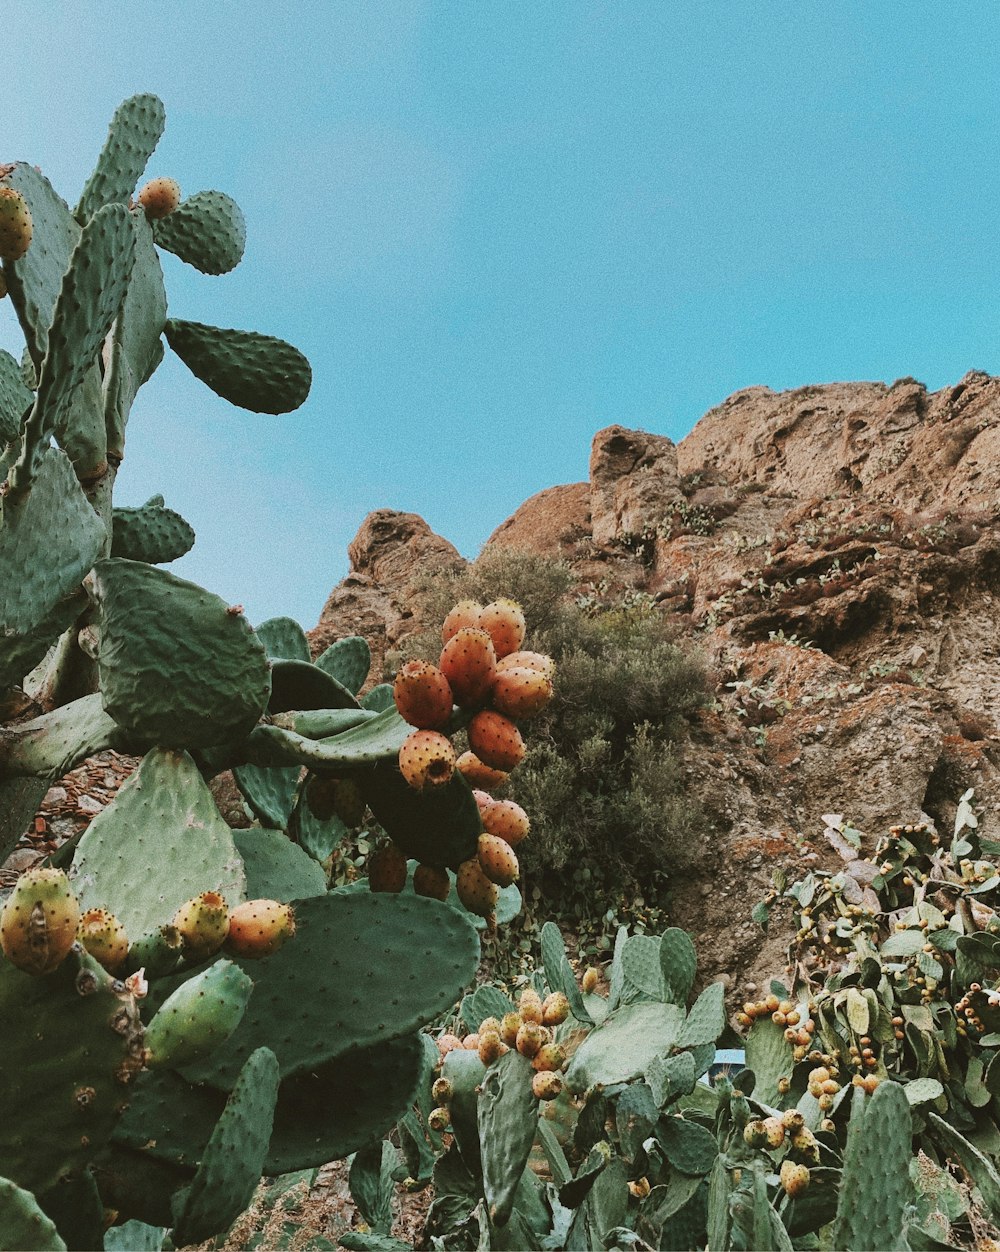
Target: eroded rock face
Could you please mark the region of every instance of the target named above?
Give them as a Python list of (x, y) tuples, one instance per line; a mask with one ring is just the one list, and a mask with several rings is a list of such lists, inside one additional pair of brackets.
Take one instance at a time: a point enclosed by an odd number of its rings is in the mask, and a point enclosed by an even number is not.
[(610, 544), (623, 535), (640, 536), (656, 527), (667, 516), (686, 502), (680, 490), (676, 447), (669, 438), (615, 425), (598, 432), (593, 441), (590, 460), (590, 497), (593, 539), (596, 544)]

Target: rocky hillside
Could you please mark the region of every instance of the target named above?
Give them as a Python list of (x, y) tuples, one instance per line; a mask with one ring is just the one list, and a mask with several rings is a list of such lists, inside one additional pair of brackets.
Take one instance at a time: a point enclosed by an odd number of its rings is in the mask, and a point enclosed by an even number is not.
[[(781, 863), (797, 876), (809, 862), (834, 856), (822, 838), (824, 813), (841, 813), (874, 838), (891, 822), (929, 817), (945, 830), (961, 793), (973, 786), (983, 826), (997, 837), (1000, 820), (1000, 624), (1000, 379), (972, 372), (953, 387), (931, 394), (918, 382), (832, 384), (776, 393), (758, 386), (737, 393), (713, 410), (676, 447), (667, 437), (611, 426), (593, 438), (589, 482), (549, 488), (526, 501), (486, 544), (554, 555), (571, 564), (583, 594), (627, 589), (649, 595), (709, 664), (717, 700), (693, 728), (686, 761), (691, 787), (701, 796), (714, 826), (702, 880), (678, 884), (674, 921), (695, 931), (708, 970), (736, 970), (743, 986), (771, 970), (787, 937), (779, 922), (766, 949), (748, 913)], [(351, 571), (330, 596), (311, 638), (317, 651), (342, 633), (366, 632), (377, 656), (398, 647), (417, 626), (410, 587), (418, 571), (463, 562), (457, 551), (417, 516), (383, 509), (368, 516), (350, 547)]]

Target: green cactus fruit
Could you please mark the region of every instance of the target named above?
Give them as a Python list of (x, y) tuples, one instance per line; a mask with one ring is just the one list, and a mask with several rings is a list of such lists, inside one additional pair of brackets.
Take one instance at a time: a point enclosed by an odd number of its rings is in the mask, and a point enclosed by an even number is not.
[(526, 633), (526, 625), (524, 615), (520, 605), (514, 600), (503, 598), (489, 603), (480, 610), (476, 623), (478, 628), (487, 632), (492, 639), (496, 655), (499, 660), (521, 649)]
[(519, 866), (517, 858), (511, 846), (501, 838), (490, 834), (479, 835), (477, 854), (480, 865), (486, 877), (492, 882), (501, 887), (507, 887), (519, 878)]
[(428, 1116), (428, 1126), (433, 1130), (439, 1132), (443, 1131), (450, 1125), (450, 1115), (449, 1110), (445, 1107), (442, 1106), (432, 1109)]
[(584, 972), (581, 983), (582, 989), (586, 994), (593, 994), (596, 990), (599, 983), (599, 974), (596, 968), (592, 967), (588, 967)]
[(226, 900), (218, 891), (205, 891), (181, 905), (172, 919), (172, 924), (181, 935), (184, 957), (195, 961), (205, 959), (220, 949), (229, 931), (229, 910)]
[(492, 705), (495, 710), (515, 720), (533, 717), (547, 705), (553, 694), (553, 686), (551, 680), (543, 674), (531, 669), (515, 667), (499, 672), (494, 683), (491, 700)]
[(138, 193), (137, 201), (149, 219), (158, 220), (167, 216), (178, 207), (181, 197), (181, 190), (177, 181), (168, 177), (158, 177), (148, 181)]
[(456, 763), (456, 767), (472, 788), (481, 788), (487, 791), (499, 789), (507, 780), (507, 774), (500, 770), (494, 769), (486, 765), (472, 752), (467, 750), (461, 754)]
[(117, 918), (105, 908), (92, 908), (83, 913), (79, 922), (77, 936), (84, 947), (109, 973), (116, 974), (122, 970), (128, 957), (129, 945), (125, 929)]
[(445, 901), (450, 893), (451, 887), (451, 881), (445, 868), (420, 863), (416, 868), (413, 875), (413, 889), (417, 894)]
[(270, 899), (255, 899), (240, 904), (230, 912), (228, 934), (225, 941), (225, 949), (238, 957), (251, 958), (265, 957), (278, 950), (295, 932), (294, 914), (291, 905)]
[(453, 746), (446, 736), (436, 731), (419, 730), (408, 736), (399, 750), (399, 768), (406, 782), (415, 790), (422, 791), (426, 788), (434, 789), (449, 782), (454, 772), (456, 756)]
[(163, 1066), (178, 1067), (192, 1063), (208, 1055), (231, 1035), (242, 1019), (253, 988), (253, 980), (232, 962), (223, 958), (180, 985), (167, 999), (152, 1019), (145, 1032), (146, 1062), (150, 1067)]
[(407, 876), (407, 859), (398, 846), (391, 841), (376, 849), (370, 856), (367, 864), (369, 887), (371, 891), (398, 894), (404, 889)]
[(145, 969), (150, 978), (162, 976), (174, 970), (181, 960), (182, 954), (182, 942), (180, 934), (174, 926), (168, 923), (144, 936), (131, 944), (125, 968), (131, 970)]
[(475, 714), (470, 721), (467, 730), (470, 749), (489, 767), (507, 772), (514, 768), (525, 756), (525, 747), (518, 728), (507, 718), (492, 710), (484, 710)]
[(456, 891), (460, 901), (469, 912), (488, 919), (494, 916), (499, 890), (484, 874), (477, 857), (465, 861), (459, 867), (456, 877)]
[(564, 1069), (568, 1059), (566, 1049), (561, 1043), (550, 1042), (543, 1045), (532, 1059), (532, 1066), (537, 1071), (555, 1071)]
[(452, 715), (453, 700), (452, 691), (447, 678), (438, 668), (424, 661), (412, 660), (403, 665), (396, 676), (393, 685), (393, 696), (396, 708), (402, 718), (411, 725), (420, 729), (445, 730)]
[(530, 1059), (535, 1057), (550, 1038), (548, 1030), (537, 1022), (523, 1021), (517, 1032), (515, 1047), (520, 1054)]
[(559, 991), (550, 994), (543, 1002), (542, 1008), (543, 1012), (542, 1021), (544, 1025), (551, 1027), (562, 1023), (567, 1020), (570, 1013), (570, 1004), (565, 992)]
[(9, 261), (16, 261), (26, 253), (31, 243), (33, 231), (32, 218), (27, 203), (21, 193), (9, 187), (0, 187), (0, 258)]
[(443, 623), (441, 634), (442, 645), (446, 644), (460, 629), (474, 627), (482, 606), (476, 601), (469, 599), (464, 599), (456, 603), (447, 615)]
[(454, 1090), (452, 1083), (446, 1078), (442, 1076), (435, 1079), (431, 1089), (432, 1098), (440, 1104), (447, 1104), (452, 1097)]
[(556, 1100), (563, 1091), (563, 1080), (560, 1074), (554, 1071), (539, 1071), (534, 1074), (532, 1080), (532, 1092), (536, 1099), (544, 1101)]
[(58, 869), (40, 868), (28, 871), (19, 878), (0, 915), (0, 946), (8, 960), (18, 968), (32, 975), (42, 975), (52, 973), (67, 956), (76, 939), (80, 916), (80, 907), (64, 872)]
[(807, 1166), (785, 1159), (781, 1165), (779, 1175), (780, 1184), (786, 1194), (792, 1197), (800, 1195), (808, 1188), (810, 1181), (810, 1172)]
[(508, 654), (497, 661), (497, 676), (514, 668), (527, 669), (543, 675), (550, 680), (554, 677), (556, 667), (553, 658), (547, 655), (531, 651), (519, 651)]
[(481, 706), (488, 696), (496, 674), (496, 654), (490, 637), (486, 632), (473, 627), (464, 627), (456, 632), (443, 647), (439, 661), (439, 668), (449, 683), (455, 702), (463, 708), (475, 708)]

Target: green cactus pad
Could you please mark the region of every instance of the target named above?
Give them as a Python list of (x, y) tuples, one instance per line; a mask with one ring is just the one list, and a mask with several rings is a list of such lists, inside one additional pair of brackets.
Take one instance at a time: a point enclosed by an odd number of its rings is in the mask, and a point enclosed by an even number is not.
[(394, 700), (392, 684), (382, 683), (370, 689), (361, 699), (361, 704), (363, 708), (381, 713), (394, 708)]
[(271, 1134), (278, 1088), (278, 1067), (273, 1052), (261, 1047), (248, 1058), (204, 1151), (199, 1168), (189, 1188), (178, 1197), (178, 1214), (173, 1233), (174, 1242), (179, 1246), (203, 1241), (226, 1230), (249, 1204), (261, 1176)]
[(199, 973), (184, 980), (162, 1004), (147, 1027), (145, 1041), (149, 1065), (177, 1068), (198, 1062), (218, 1048), (229, 1038), (242, 1019), (254, 987), (252, 979), (230, 960), (220, 959)]
[(222, 275), (234, 269), (243, 257), (246, 240), (246, 223), (239, 205), (225, 193), (210, 190), (196, 193), (183, 201), (174, 211), (154, 224), (156, 243), (203, 273), (210, 275)]
[(483, 1187), (491, 1221), (499, 1225), (507, 1224), (512, 1212), (516, 1190), (527, 1163), (537, 1126), (538, 1103), (532, 1091), (533, 1071), (529, 1060), (513, 1049), (487, 1068), (481, 1084), (478, 1106), (478, 1123), (482, 1162)]
[(546, 979), (550, 990), (563, 992), (569, 1001), (572, 1015), (577, 1020), (588, 1025), (595, 1024), (595, 1019), (586, 1006), (565, 952), (565, 947), (561, 933), (555, 923), (547, 922), (543, 926), (541, 934), (541, 948)]
[(0, 1247), (28, 1252), (64, 1252), (67, 1246), (59, 1234), (54, 1223), (42, 1210), (32, 1193), (19, 1187), (8, 1178), (0, 1178)]
[(453, 1094), (449, 1102), (452, 1128), (462, 1157), (473, 1176), (478, 1176), (481, 1171), (481, 1148), (478, 1121), (478, 1090), (487, 1071), (477, 1052), (463, 1049), (455, 1049), (446, 1054), (441, 1073), (452, 1085)]
[(905, 1247), (904, 1230), (906, 1208), (914, 1199), (914, 1190), (908, 1169), (912, 1153), (912, 1129), (910, 1109), (902, 1086), (885, 1080), (869, 1098), (856, 1088), (844, 1156), (836, 1221), (833, 1233), (833, 1246), (857, 1252), (875, 1252)]
[(18, 723), (8, 728), (0, 749), (0, 772), (16, 775), (32, 775), (47, 779), (59, 779), (86, 758), (106, 749), (122, 746), (121, 730), (113, 720), (104, 712), (99, 695), (82, 697), (28, 722)]
[(246, 897), (244, 869), (230, 829), (223, 820), (208, 788), (189, 755), (158, 748), (149, 753), (106, 808), (94, 818), (76, 849), (71, 877), (83, 909), (105, 906), (118, 917), (132, 942), (168, 923), (182, 904), (205, 891), (218, 891), (232, 908)]
[(156, 1226), (132, 1219), (119, 1225), (113, 1226), (106, 1231), (104, 1239), (104, 1252), (162, 1252), (165, 1245), (173, 1247), (172, 1240), (167, 1240), (170, 1232), (169, 1227)]
[(167, 563), (177, 559), (190, 550), (195, 540), (195, 531), (186, 520), (174, 511), (150, 501), (139, 507), (114, 507), (111, 556), (153, 564)]
[(0, 960), (0, 1019), (5, 1023), (0, 1045), (0, 1097), (4, 1111), (3, 1149), (5, 1173), (18, 1185), (40, 1194), (66, 1174), (80, 1169), (106, 1144), (129, 1089), (116, 1078), (121, 1066), (142, 1047), (135, 1002), (91, 957), (76, 947), (53, 974), (35, 978)]
[(254, 628), (270, 659), (289, 659), (310, 662), (310, 652), (307, 638), (299, 623), (288, 617), (274, 617), (263, 622)]
[(794, 1065), (791, 1045), (784, 1039), (783, 1028), (767, 1018), (759, 1018), (753, 1022), (746, 1038), (745, 1049), (745, 1065), (755, 1076), (754, 1094), (756, 1099), (766, 1104), (777, 1105), (779, 1098), (779, 1084), (782, 1079), (791, 1079)]
[(10, 296), (26, 339), (26, 348), (37, 371), (46, 352), (48, 333), (64, 276), (81, 232), (68, 207), (44, 176), (31, 165), (20, 163), (1, 183), (21, 192), (28, 204), (33, 220), (35, 244), (18, 261), (4, 263), (4, 273)]
[(312, 813), (305, 795), (306, 781), (299, 788), (287, 829), (288, 836), (314, 860), (320, 863), (326, 860), (348, 834), (348, 828), (336, 814), (323, 822)]
[(718, 1155), (718, 1145), (714, 1135), (704, 1127), (679, 1115), (672, 1115), (661, 1119), (657, 1128), (657, 1136), (669, 1164), (683, 1174), (691, 1176), (707, 1174), (712, 1168)]
[(270, 1046), (278, 1057), (283, 1077), (309, 1070), (349, 1050), (409, 1034), (450, 1006), (474, 974), (480, 946), (474, 928), (462, 915), (442, 902), (415, 896), (396, 897), (361, 892), (341, 895), (334, 894), (295, 901), (296, 934), (265, 961), (244, 963), (257, 985), (246, 1014), (223, 1053), (187, 1070), (185, 1077), (229, 1089), (247, 1055), (258, 1046)]
[(265, 708), (270, 692), (270, 675), (264, 651), (242, 613), (202, 588), (142, 562), (108, 559), (94, 566), (91, 595), (99, 609), (100, 644), (98, 665), (105, 708), (137, 745), (197, 748), (226, 743), (248, 734)]
[(102, 1248), (105, 1220), (105, 1209), (91, 1169), (87, 1169), (78, 1174), (63, 1178), (54, 1186), (38, 1196), (41, 1207), (55, 1224), (58, 1232), (69, 1249)]
[(659, 937), (638, 934), (630, 937), (625, 944), (621, 956), (624, 977), (645, 996), (653, 1000), (664, 1000), (664, 979), (661, 970), (661, 942)]
[(263, 829), (250, 828), (234, 830), (234, 839), (244, 864), (246, 876), (246, 891), (249, 899), (270, 899), (285, 901), (323, 895), (326, 891), (326, 880), (323, 871), (314, 859), (289, 839), (284, 833)]
[(697, 966), (695, 947), (688, 933), (674, 926), (665, 931), (660, 940), (660, 962), (664, 985), (664, 997), (670, 1002), (685, 1006), (693, 984)]
[(351, 1197), (362, 1219), (373, 1231), (384, 1234), (390, 1229), (393, 1219), (393, 1201), (395, 1193), (394, 1173), (399, 1163), (399, 1156), (394, 1146), (387, 1139), (371, 1144), (356, 1153), (350, 1168), (348, 1181)]
[(254, 412), (281, 413), (296, 409), (306, 400), (311, 384), (311, 368), (307, 359), (291, 345), (279, 339), (254, 332), (225, 329), (194, 322), (168, 319), (164, 330), (169, 345), (195, 375), (219, 395), (236, 405)]
[(315, 664), (329, 674), (355, 696), (366, 680), (371, 666), (371, 654), (367, 640), (360, 636), (350, 636), (334, 641), (317, 659)]
[(406, 783), (395, 764), (386, 763), (363, 775), (361, 781), (366, 801), (376, 819), (390, 837), (396, 841), (408, 857), (426, 864), (442, 866), (457, 870), (461, 863), (475, 855), (482, 827), (478, 806), (466, 781), (457, 770), (449, 782), (430, 791), (417, 792)]
[(935, 1113), (928, 1111), (928, 1119), (934, 1135), (944, 1149), (946, 1154), (960, 1163), (977, 1187), (988, 1211), (994, 1214), (1000, 1213), (1000, 1176), (993, 1161), (965, 1138), (960, 1132)]
[(684, 1021), (683, 1010), (672, 1004), (642, 1002), (618, 1008), (590, 1033), (574, 1054), (566, 1073), (566, 1083), (572, 1092), (582, 1092), (596, 1083), (607, 1085), (629, 1081), (646, 1071), (655, 1056), (667, 1054), (675, 1044)]
[(373, 717), (365, 711), (353, 710), (364, 715), (359, 719), (344, 719), (357, 722), (348, 729), (318, 741), (276, 725), (259, 726), (252, 732), (247, 746), (258, 764), (303, 764), (318, 773), (339, 773), (355, 770), (368, 771), (370, 767), (382, 762), (395, 764), (403, 742), (412, 731), (393, 708)]
[(267, 712), (273, 715), (293, 710), (317, 710), (324, 709), (357, 708), (358, 704), (353, 694), (344, 687), (333, 677), (310, 662), (288, 659), (274, 659), (272, 663), (272, 690)]
[(5, 589), (0, 610), (0, 688), (20, 680), (44, 655), (49, 645), (82, 609), (81, 582), (100, 551), (106, 537), (103, 524), (86, 500), (64, 452), (48, 447), (42, 454), (32, 490), (16, 499), (10, 495), (0, 498), (0, 584)]
[(10, 353), (0, 350), (0, 447), (11, 442), (18, 436), (22, 422), (33, 401), (33, 394), (25, 385), (22, 379), (19, 364)]
[(497, 988), (489, 984), (483, 984), (472, 993), (463, 998), (460, 1011), (462, 1019), (470, 1033), (478, 1031), (481, 1022), (488, 1017), (502, 1018), (506, 1013), (514, 1011), (517, 1006)]
[(25, 446), (21, 461), (10, 471), (11, 490), (17, 493), (34, 475), (50, 434), (57, 431), (62, 445), (82, 477), (106, 464), (106, 437), (99, 388), (92, 398), (79, 394), (90, 374), (92, 387), (96, 387), (96, 361), (102, 345), (123, 302), (135, 255), (135, 234), (127, 211), (121, 205), (108, 205), (91, 218), (82, 231), (62, 281), (48, 333), (47, 349), (41, 364), (34, 407), (25, 428)]
[(140, 387), (150, 378), (163, 357), (161, 336), (168, 312), (162, 272), (154, 244), (151, 227), (141, 210), (130, 214), (135, 237), (135, 258), (125, 299), (112, 331), (108, 361), (104, 381), (104, 411), (109, 458), (124, 456), (125, 428), (131, 406)]
[(127, 204), (163, 132), (166, 120), (165, 109), (159, 98), (151, 94), (138, 94), (122, 102), (113, 115), (106, 140), (95, 167), (86, 184), (73, 214), (82, 225), (105, 205)]
[(720, 1036), (726, 1024), (725, 1011), (725, 988), (721, 982), (710, 983), (700, 995), (687, 1015), (676, 1041), (676, 1047), (694, 1048), (712, 1043)]
[(646, 1069), (645, 1076), (654, 1100), (659, 1108), (663, 1109), (678, 1096), (689, 1094), (694, 1088), (697, 1078), (695, 1059), (691, 1052), (682, 1052), (670, 1057), (655, 1056)]

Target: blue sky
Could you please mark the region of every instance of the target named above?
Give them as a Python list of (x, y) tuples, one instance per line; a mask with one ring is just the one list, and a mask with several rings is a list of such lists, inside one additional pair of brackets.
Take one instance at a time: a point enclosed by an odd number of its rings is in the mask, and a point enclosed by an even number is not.
[[(248, 216), (248, 255), (233, 274), (212, 280), (166, 257), (167, 290), (174, 316), (277, 333), (303, 349), (314, 364), (314, 390), (302, 410), (279, 417), (248, 415), (216, 398), (171, 357), (137, 402), (116, 500), (136, 505), (158, 490), (199, 532), (194, 552), (170, 568), (245, 606), (252, 622), (284, 612), (312, 627), (331, 587), (346, 571), (346, 545), (370, 508), (415, 509), (469, 557), (526, 497), (548, 485), (585, 479), (591, 435), (613, 421), (682, 438), (702, 413), (740, 387), (915, 376), (937, 389), (974, 367), (1000, 374), (1000, 127), (1000, 8), (986, 3), (641, 3), (325, 0), (279, 6), (252, 0), (175, 0), (159, 5), (110, 0), (55, 0), (14, 8), (6, 36), (1, 160), (32, 160), (73, 203), (122, 97), (152, 90), (167, 104), (168, 128), (148, 172), (176, 176), (186, 193), (213, 186), (234, 195)], [(7, 302), (0, 306), (0, 345), (19, 352), (21, 339)]]

